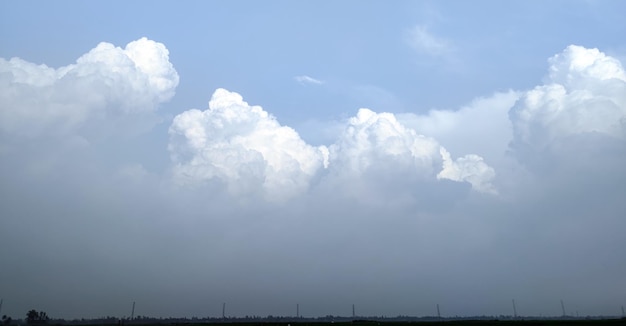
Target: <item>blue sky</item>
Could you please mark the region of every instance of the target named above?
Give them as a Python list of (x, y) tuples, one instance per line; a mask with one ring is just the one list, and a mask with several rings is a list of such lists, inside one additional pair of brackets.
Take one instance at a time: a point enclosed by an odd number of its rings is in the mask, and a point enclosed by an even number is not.
[[(359, 107), (386, 100), (352, 90), (360, 86), (378, 87), (397, 99), (396, 107), (384, 109), (396, 112), (423, 112), (431, 108), (454, 109), (479, 96), (486, 96), (498, 90), (529, 88), (539, 82), (545, 72), (547, 58), (571, 44), (602, 48), (605, 53), (618, 55), (624, 51), (620, 39), (625, 27), (620, 23), (621, 1), (553, 1), (548, 3), (537, 1), (505, 3), (494, 1), (471, 3), (460, 1), (442, 4), (437, 2), (398, 2), (391, 5), (376, 1), (346, 1), (341, 3), (306, 1), (296, 3), (284, 1), (254, 3), (245, 1), (177, 4), (166, 2), (137, 2), (120, 4), (67, 2), (51, 3), (23, 1), (3, 3), (2, 54), (6, 59), (17, 55), (26, 60), (55, 67), (68, 64), (101, 41), (122, 45), (144, 36), (166, 44), (171, 54), (171, 61), (182, 76), (177, 97), (166, 107), (174, 113), (185, 108), (203, 106), (214, 89), (222, 87), (245, 94), (250, 103), (263, 104), (288, 124), (308, 118), (326, 119), (352, 113)], [(407, 32), (416, 26), (425, 26), (430, 34), (449, 43), (451, 53), (444, 57), (415, 52), (407, 42)], [(292, 79), (298, 75), (308, 75), (329, 82), (325, 89), (302, 89)]]
[(64, 318), (121, 315), (134, 299), (148, 316), (220, 315), (224, 300), (235, 315), (288, 315), (297, 301), (305, 315), (349, 314), (353, 302), (366, 315), (429, 315), (437, 302), (451, 315), (510, 314), (510, 300), (515, 297), (520, 315), (559, 315), (561, 299), (583, 314), (617, 314), (626, 301), (622, 289), (626, 286), (623, 231), (626, 167), (626, 51), (623, 1), (300, 1), (87, 2), (0, 1), (0, 260), (12, 267), (0, 270), (0, 296), (6, 300), (2, 312), (18, 318), (33, 307)]

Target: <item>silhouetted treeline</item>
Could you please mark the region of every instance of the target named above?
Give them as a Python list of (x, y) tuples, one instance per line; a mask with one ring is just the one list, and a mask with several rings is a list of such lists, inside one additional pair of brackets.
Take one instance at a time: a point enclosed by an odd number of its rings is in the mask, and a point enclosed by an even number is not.
[[(276, 316), (271, 315), (263, 316), (253, 316), (239, 317), (174, 317), (160, 318), (144, 316), (138, 316), (132, 319), (128, 318), (120, 318), (111, 316), (87, 319), (46, 319), (46, 323), (50, 325), (105, 325), (118, 326), (167, 324), (171, 325), (190, 324), (230, 324), (235, 323), (256, 325), (263, 324), (267, 326), (286, 326), (292, 323), (296, 326), (306, 326), (310, 323), (319, 324), (330, 323), (349, 323), (356, 326), (385, 326), (385, 324), (414, 322), (426, 324), (430, 322), (438, 322), (445, 321), (448, 326), (458, 322), (475, 325), (482, 324), (487, 321), (491, 326), (493, 322), (515, 322), (517, 326), (521, 320), (528, 321), (530, 325), (537, 325), (532, 321), (553, 321), (556, 326), (561, 321), (569, 324), (579, 321), (586, 325), (585, 321), (612, 320), (626, 324), (626, 320), (615, 316), (597, 316), (575, 317), (570, 316), (552, 317), (525, 316), (516, 318), (512, 316), (505, 315), (491, 316), (487, 315), (479, 316), (460, 316), (448, 317), (426, 316), (422, 317), (408, 316), (397, 316), (393, 317), (383, 316), (365, 316), (350, 317), (329, 315), (321, 317), (310, 317)], [(25, 324), (27, 320), (13, 320), (11, 324), (18, 325)], [(618, 324), (606, 323), (613, 325)]]

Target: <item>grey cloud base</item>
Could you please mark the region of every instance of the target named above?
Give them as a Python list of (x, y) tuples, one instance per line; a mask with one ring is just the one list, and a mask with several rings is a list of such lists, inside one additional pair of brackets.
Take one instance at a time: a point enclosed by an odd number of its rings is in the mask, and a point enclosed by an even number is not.
[[(292, 315), (295, 302), (300, 304), (302, 315), (349, 315), (352, 303), (365, 315), (434, 315), (433, 306), (439, 302), (446, 315), (510, 314), (510, 300), (515, 297), (520, 315), (560, 315), (560, 298), (582, 314), (616, 315), (624, 301), (626, 262), (623, 258), (626, 199), (626, 79), (620, 62), (594, 49), (572, 46), (552, 58), (545, 84), (530, 90), (496, 94), (456, 111), (431, 111), (429, 115), (379, 113), (364, 108), (345, 121), (343, 131), (333, 145), (313, 147), (263, 108), (247, 104), (239, 94), (220, 89), (214, 93), (207, 110), (183, 111), (172, 120), (167, 145), (172, 165), (163, 173), (149, 170), (141, 161), (103, 160), (104, 153), (141, 133), (131, 127), (147, 128), (142, 117), (159, 114), (159, 104), (173, 97), (178, 78), (164, 45), (142, 38), (123, 49), (102, 43), (72, 65), (57, 69), (34, 65), (20, 59), (0, 60), (0, 159), (0, 294), (4, 299), (3, 313), (19, 318), (29, 309), (45, 310), (50, 316), (67, 318), (129, 315), (129, 303), (137, 301), (137, 314), (156, 316), (221, 316), (221, 302), (227, 302), (229, 315)], [(120, 136), (114, 131), (120, 124), (132, 130)]]

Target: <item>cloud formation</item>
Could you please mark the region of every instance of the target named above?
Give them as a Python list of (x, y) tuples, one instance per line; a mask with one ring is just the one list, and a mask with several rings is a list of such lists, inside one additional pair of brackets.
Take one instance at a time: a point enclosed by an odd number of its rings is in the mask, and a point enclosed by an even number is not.
[(297, 82), (304, 85), (305, 84), (313, 84), (320, 85), (325, 83), (322, 81), (306, 75), (295, 76), (294, 78)]
[(408, 128), (398, 121), (394, 114), (388, 113), (376, 113), (368, 109), (360, 109), (355, 117), (350, 118), (344, 132), (340, 137), (337, 143), (331, 146), (331, 167), (340, 170), (342, 174), (360, 176), (370, 169), (377, 170), (381, 172), (401, 171), (408, 176), (416, 176), (421, 179), (432, 178), (435, 174), (438, 179), (445, 179), (461, 182), (469, 182), (476, 191), (494, 193), (495, 191), (491, 183), (495, 175), (495, 171), (484, 163), (482, 157), (475, 155), (470, 155), (453, 161), (448, 151), (438, 143), (435, 139), (418, 134), (415, 130)]
[[(333, 179), (355, 178), (366, 179), (375, 174), (383, 177), (385, 173), (402, 171), (423, 180), (436, 178), (470, 183), (476, 191), (496, 193), (491, 183), (495, 175), (494, 169), (486, 165), (481, 157), (473, 154), (453, 161), (448, 153), (436, 140), (418, 134), (413, 130), (405, 127), (390, 113), (376, 113), (368, 109), (360, 109), (355, 117), (350, 118), (336, 142), (329, 147), (324, 146), (314, 147), (305, 143), (293, 129), (280, 125), (276, 119), (258, 106), (249, 106), (239, 94), (219, 88), (213, 95), (207, 111), (189, 110), (175, 117), (169, 132), (171, 137), (169, 148), (174, 165), (174, 174), (179, 184), (198, 184), (216, 179), (225, 183), (231, 193), (238, 195), (261, 192), (268, 199), (283, 200), (304, 192), (310, 187), (312, 179), (318, 174), (326, 182), (337, 182)], [(321, 172), (326, 168), (330, 169), (328, 173)]]
[(571, 44), (562, 52), (549, 59), (550, 67), (545, 83), (525, 93), (510, 111), (510, 118), (513, 124), (514, 144), (539, 151), (550, 147), (552, 143), (570, 136), (594, 133), (623, 140), (626, 139), (626, 74), (620, 62), (614, 58), (608, 56), (596, 49), (589, 49)]
[(495, 177), (495, 170), (484, 162), (483, 158), (474, 154), (466, 155), (455, 160), (451, 159), (450, 153), (441, 146), (440, 151), (443, 161), (443, 170), (437, 174), (437, 178), (443, 179), (447, 179), (460, 182), (464, 181), (470, 183), (473, 188), (481, 192), (496, 194), (497, 191), (491, 182)]
[(106, 119), (118, 120), (126, 116), (137, 116), (154, 112), (159, 104), (172, 98), (179, 81), (177, 72), (169, 61), (169, 53), (165, 45), (143, 38), (129, 43), (124, 49), (102, 42), (89, 52), (77, 59), (76, 63), (56, 69), (28, 62), (19, 58), (6, 59), (0, 58), (0, 131), (13, 135), (28, 137), (33, 137), (43, 134), (60, 134), (75, 131), (90, 120), (102, 121)]
[(429, 30), (426, 25), (417, 25), (408, 31), (407, 36), (407, 42), (413, 49), (419, 53), (434, 56), (445, 55), (452, 51), (454, 47), (452, 45), (448, 40), (437, 36), (431, 32)]
[(455, 110), (437, 109), (429, 110), (427, 114), (404, 113), (397, 115), (398, 120), (403, 124), (429, 137), (435, 138), (451, 152), (456, 153), (470, 152), (479, 154), (492, 164), (500, 159), (507, 150), (513, 136), (508, 112), (520, 97), (520, 92), (512, 91), (500, 92), (484, 97), (477, 98), (467, 105)]
[[(168, 159), (165, 151), (130, 162), (126, 153), (110, 155), (100, 146), (62, 156), (59, 137), (34, 137), (57, 133), (86, 133), (88, 128), (150, 114), (173, 94), (177, 78), (163, 45), (142, 38), (122, 49), (103, 43), (70, 66), (54, 69), (14, 59), (2, 61), (1, 146), (11, 137), (19, 146), (9, 154), (0, 148), (0, 254), (2, 261), (0, 284), (12, 301), (9, 313), (17, 315), (37, 305), (56, 317), (95, 317), (105, 314), (124, 315), (131, 300), (141, 303), (142, 315), (219, 315), (222, 302), (230, 303), (233, 315), (290, 314), (291, 303), (300, 302), (309, 315), (344, 314), (345, 302), (354, 302), (370, 315), (432, 314), (433, 302), (441, 302), (451, 314), (500, 314), (509, 311), (511, 297), (524, 304), (525, 314), (553, 314), (545, 308), (565, 296), (592, 313), (612, 314), (613, 304), (623, 297), (623, 256), (625, 220), (626, 148), (624, 144), (624, 71), (618, 61), (595, 50), (572, 46), (550, 59), (550, 70), (544, 84), (527, 91), (510, 91), (480, 98), (457, 110), (432, 110), (426, 114), (377, 112), (364, 108), (345, 120), (333, 121), (338, 130), (326, 146), (313, 146), (261, 107), (246, 103), (239, 94), (222, 89), (215, 90), (206, 110), (188, 110), (176, 116), (169, 127), (169, 160), (164, 164), (179, 187), (170, 187), (170, 175), (146, 167), (152, 159)], [(34, 176), (26, 165), (43, 165), (41, 158), (28, 153), (49, 148), (61, 163)], [(515, 162), (531, 155), (541, 157), (543, 165), (530, 172)], [(122, 137), (106, 144), (115, 148), (127, 146), (129, 152), (141, 149)], [(557, 173), (535, 173), (551, 165)]]
[(425, 176), (432, 175), (440, 163), (438, 143), (433, 139), (419, 135), (413, 130), (407, 128), (400, 124), (392, 113), (377, 113), (368, 109), (360, 109), (356, 115), (347, 121), (347, 125), (339, 139), (331, 148), (331, 163), (344, 174), (361, 175), (370, 168), (384, 167), (389, 168), (388, 164), (398, 168), (417, 171), (418, 174)]
[(258, 106), (249, 106), (239, 94), (218, 88), (210, 99), (208, 111), (191, 110), (184, 112), (175, 117), (169, 131), (171, 138), (169, 148), (173, 162), (175, 178), (180, 182), (186, 184), (205, 181), (217, 178), (226, 184), (230, 192), (237, 195), (261, 192), (266, 198), (280, 200), (301, 193), (308, 188), (309, 182), (319, 169), (328, 164), (328, 150), (325, 146), (315, 147), (306, 144), (292, 128), (281, 126), (275, 118)]

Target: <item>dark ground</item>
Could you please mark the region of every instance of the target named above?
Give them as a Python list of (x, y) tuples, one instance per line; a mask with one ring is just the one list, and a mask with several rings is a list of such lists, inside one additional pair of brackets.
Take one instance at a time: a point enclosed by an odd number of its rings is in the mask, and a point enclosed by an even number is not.
[[(181, 325), (200, 326), (484, 326), (564, 326), (568, 325), (579, 326), (601, 325), (612, 326), (626, 325), (626, 317), (619, 319), (581, 319), (559, 320), (455, 320), (433, 321), (405, 322), (366, 321), (338, 322), (333, 323), (329, 322), (242, 322), (220, 323), (143, 323), (139, 324), (131, 323), (136, 325), (147, 326)], [(116, 325), (107, 325), (110, 326), (118, 326)], [(129, 326), (128, 322), (125, 326)]]

